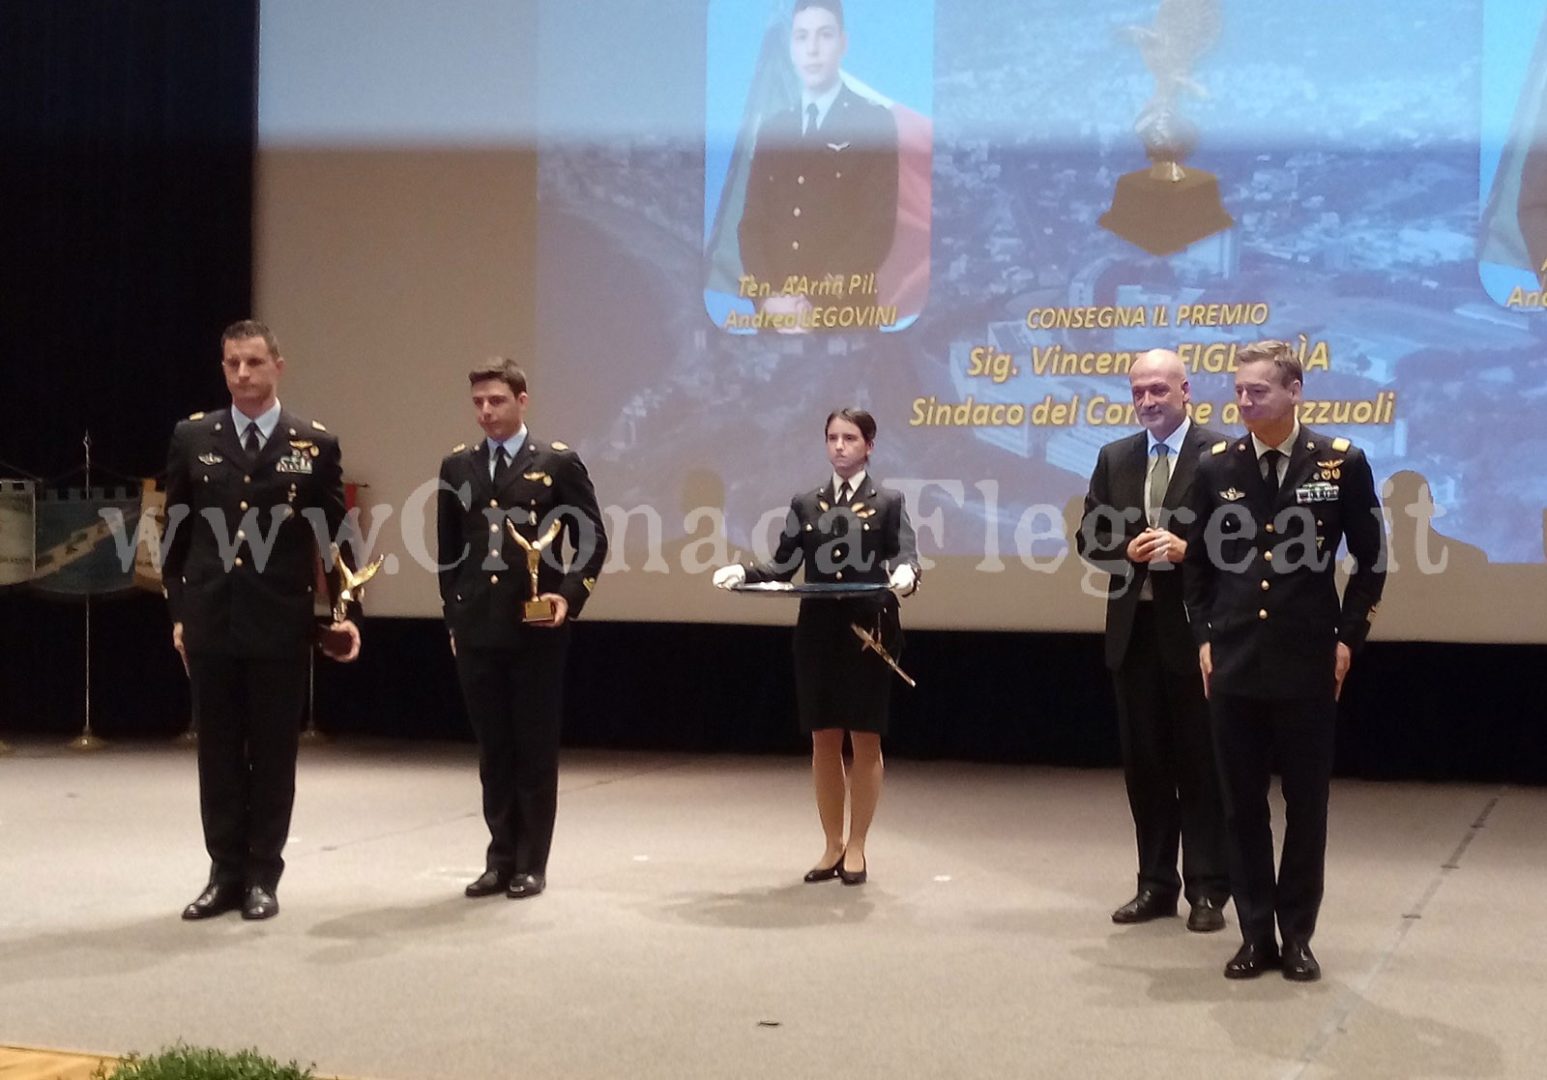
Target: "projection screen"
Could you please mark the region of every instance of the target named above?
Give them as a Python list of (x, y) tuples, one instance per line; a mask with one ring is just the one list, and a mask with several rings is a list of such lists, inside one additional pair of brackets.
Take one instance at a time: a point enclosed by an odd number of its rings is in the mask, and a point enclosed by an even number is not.
[[(1239, 434), (1231, 393), (1234, 348), (1264, 336), (1293, 342), (1306, 364), (1304, 423), (1364, 448), (1386, 493), (1392, 564), (1376, 638), (1546, 642), (1547, 326), (1540, 275), (1547, 253), (1547, 89), (1547, 0), (1365, 4), (1239, 0), (1040, 2), (847, 0), (842, 94), (871, 127), (799, 152), (840, 177), (813, 174), (803, 213), (824, 214), (820, 242), (853, 239), (805, 282), (799, 315), (768, 303), (816, 261), (770, 255), (792, 233), (767, 217), (774, 168), (758, 157), (801, 101), (789, 0), (513, 1), (265, 0), (261, 7), (256, 313), (276, 329), (288, 362), (281, 398), (339, 434), (375, 549), (392, 557), (370, 596), (373, 615), (438, 617), (428, 497), (443, 453), (477, 439), (464, 373), (488, 355), (514, 355), (530, 374), (532, 435), (569, 443), (585, 458), (610, 521), (614, 547), (588, 619), (784, 623), (794, 612), (712, 589), (713, 566), (769, 552), (792, 495), (826, 480), (821, 421), (839, 405), (869, 408), (880, 424), (871, 473), (906, 494), (927, 568), (909, 625), (961, 629), (1098, 630), (1101, 578), (1073, 556), (1069, 539), (1099, 446), (1135, 431), (1125, 370), (1138, 351), (1174, 347), (1188, 363), (1195, 419)], [(1149, 178), (1172, 165), (1186, 178), (1158, 188)]]

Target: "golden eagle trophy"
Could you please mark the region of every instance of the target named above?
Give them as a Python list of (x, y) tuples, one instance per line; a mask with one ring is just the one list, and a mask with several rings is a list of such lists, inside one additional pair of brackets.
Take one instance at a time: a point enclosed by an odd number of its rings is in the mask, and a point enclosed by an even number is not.
[(385, 561), (385, 556), (380, 556), (358, 571), (352, 571), (341, 559), (338, 544), (333, 544), (331, 548), (331, 556), (340, 576), (341, 586), (333, 604), (332, 615), (334, 623), (342, 623), (349, 618), (348, 605), (353, 602), (362, 602), (364, 593), (364, 586), (379, 572)]
[(530, 579), (531, 598), (523, 603), (523, 621), (530, 623), (549, 623), (555, 618), (556, 610), (553, 600), (541, 598), (539, 594), (538, 574), (543, 551), (549, 547), (562, 531), (562, 520), (554, 520), (544, 535), (534, 543), (527, 540), (517, 531), (513, 522), (507, 519), (506, 526), (510, 536), (526, 553), (527, 567)]
[(1219, 0), (1161, 0), (1153, 27), (1127, 26), (1121, 33), (1136, 45), (1156, 81), (1155, 93), (1140, 111), (1134, 127), (1151, 163), (1150, 168), (1125, 174), (1118, 179), (1110, 209), (1100, 218), (1098, 224), (1155, 256), (1169, 255), (1235, 224), (1221, 204), (1218, 181), (1212, 173), (1182, 167), (1199, 142), (1198, 126), (1181, 112), (1182, 96), (1207, 97), (1205, 89), (1191, 74), (1194, 64), (1218, 42), (1222, 21)]

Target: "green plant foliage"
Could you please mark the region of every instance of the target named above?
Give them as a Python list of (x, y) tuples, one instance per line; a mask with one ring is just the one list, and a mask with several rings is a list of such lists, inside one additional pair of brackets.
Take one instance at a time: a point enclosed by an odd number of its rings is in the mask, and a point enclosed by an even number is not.
[(94, 1080), (314, 1080), (311, 1068), (301, 1069), (294, 1060), (284, 1065), (251, 1049), (234, 1053), (179, 1044), (149, 1056), (132, 1055), (109, 1070), (105, 1064), (94, 1073)]

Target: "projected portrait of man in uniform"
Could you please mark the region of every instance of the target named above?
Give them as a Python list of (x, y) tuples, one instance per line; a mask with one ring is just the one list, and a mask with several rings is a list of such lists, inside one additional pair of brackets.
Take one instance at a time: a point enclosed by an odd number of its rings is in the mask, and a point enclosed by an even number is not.
[(796, 0), (768, 33), (749, 94), (741, 139), (729, 168), (709, 242), (710, 287), (740, 300), (736, 313), (718, 321), (725, 330), (791, 333), (895, 329), (916, 315), (928, 286), (929, 122), (868, 88), (844, 68), (850, 52), (850, 28), (843, 0)]

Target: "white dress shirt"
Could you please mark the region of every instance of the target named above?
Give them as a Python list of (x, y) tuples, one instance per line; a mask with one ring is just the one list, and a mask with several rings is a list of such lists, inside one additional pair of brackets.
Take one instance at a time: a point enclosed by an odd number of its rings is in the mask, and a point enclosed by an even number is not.
[(1256, 435), (1252, 433), (1252, 441), (1255, 459), (1258, 463), (1259, 475), (1262, 455), (1270, 449), (1277, 449), (1282, 454), (1277, 464), (1277, 474), (1275, 486), (1281, 486), (1286, 473), (1289, 459), (1300, 435), (1300, 424), (1297, 418), (1290, 434), (1280, 445), (1270, 446), (1259, 439)]
[(831, 108), (844, 85), (841, 75), (829, 90), (818, 96), (813, 96), (807, 91), (802, 91), (801, 110), (802, 134), (807, 135), (811, 134), (808, 128), (809, 114), (809, 106), (816, 105), (817, 109), (816, 125), (819, 133)]
[(492, 438), (486, 439), (489, 449), (489, 467), (491, 480), (493, 478), (498, 459), (498, 451), (500, 447), (504, 447), (508, 463), (513, 463), (518, 453), (524, 444), (527, 433), (524, 423), (519, 430), (508, 439), (503, 442), (498, 442)]
[(280, 404), (277, 399), (264, 413), (257, 417), (249, 417), (233, 403), (231, 411), (233, 422), (237, 429), (238, 441), (245, 447), (247, 433), (250, 425), (255, 422), (258, 426), (259, 446), (260, 450), (267, 442), (277, 425), (281, 410)]

